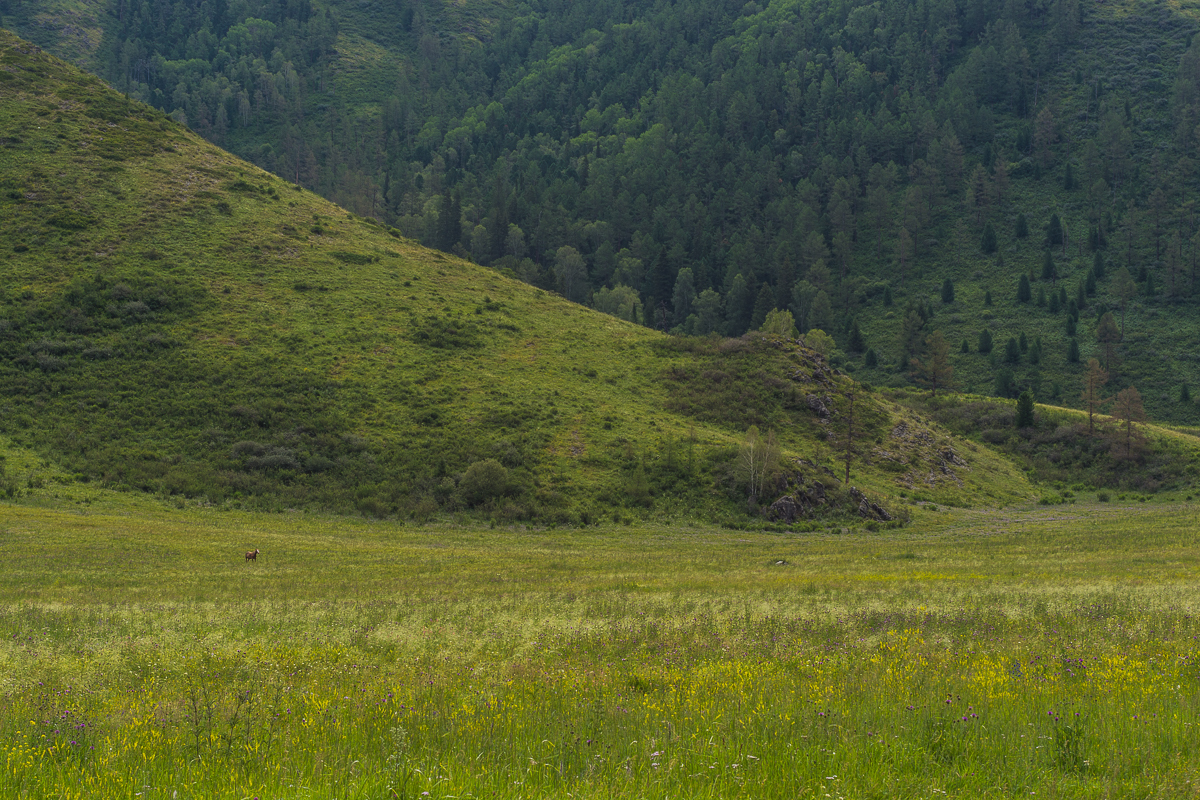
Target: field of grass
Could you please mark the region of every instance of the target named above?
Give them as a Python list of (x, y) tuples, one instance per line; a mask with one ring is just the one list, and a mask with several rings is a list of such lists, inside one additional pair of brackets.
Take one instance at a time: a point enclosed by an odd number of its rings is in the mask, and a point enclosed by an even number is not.
[[(689, 527), (602, 527), (581, 531), (412, 525), (302, 514), (260, 515), (130, 502), (109, 492), (50, 485), (0, 509), (5, 569), (0, 575), (0, 779), (6, 797), (837, 797), (1194, 797), (1200, 777), (1197, 550), (1194, 505), (1096, 503), (981, 511), (916, 509), (908, 531), (832, 529), (799, 535)], [(241, 555), (260, 548), (257, 564)]]

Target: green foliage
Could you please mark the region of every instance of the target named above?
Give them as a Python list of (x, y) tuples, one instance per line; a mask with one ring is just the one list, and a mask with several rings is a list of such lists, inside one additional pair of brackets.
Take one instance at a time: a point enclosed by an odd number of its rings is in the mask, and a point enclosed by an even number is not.
[[(1059, 218), (1047, 238), (1085, 244), (1124, 265), (1156, 264), (1146, 303), (1122, 321), (1152, 339), (1156, 352), (1172, 352), (1182, 338), (1148, 316), (1169, 299), (1177, 316), (1194, 288), (1171, 273), (1165, 254), (1176, 230), (1187, 247), (1198, 224), (1186, 207), (1200, 177), (1190, 166), (1199, 117), (1193, 13), (1187, 8), (1058, 5), (1042, 14), (998, 3), (916, 9), (900, 0), (822, 8), (597, 2), (578, 8), (549, 4), (275, 3), (264, 0), (205, 5), (176, 0), (117, 6), (12, 1), (6, 23), (98, 70), (121, 92), (159, 105), (136, 135), (89, 139), (105, 167), (119, 169), (162, 147), (152, 133), (173, 118), (288, 180), (277, 188), (254, 175), (221, 175), (204, 206), (222, 217), (294, 197), (294, 185), (304, 185), (395, 231), (580, 300), (618, 284), (633, 288), (648, 306), (640, 322), (657, 328), (741, 334), (786, 304), (800, 326), (842, 333), (855, 317), (872, 343), (895, 342), (903, 319), (863, 313), (872, 303), (931, 296), (951, 276), (959, 298), (976, 298), (982, 274), (1006, 282), (1037, 263), (1026, 216)], [(137, 104), (120, 95), (94, 92), (85, 81), (63, 86), (63, 97), (95, 122), (117, 125)], [(1176, 381), (1155, 365), (1130, 365), (1150, 387), (1156, 413), (1183, 414), (1183, 408), (1160, 401)], [(720, 321), (673, 299), (681, 271), (690, 269), (696, 299), (711, 290), (720, 302)], [(981, 322), (967, 310), (942, 324), (950, 339), (973, 335)], [(994, 263), (982, 252), (989, 229), (1015, 231)], [(1001, 301), (994, 313), (1006, 328), (1028, 327), (1023, 310)], [(1099, 271), (1093, 300), (1116, 308), (1118, 297)], [(1062, 275), (1076, 272), (1082, 253), (1066, 246), (1057, 256)], [(94, 209), (63, 203), (81, 216), (59, 222), (100, 224)], [(308, 239), (330, 234), (329, 224), (294, 225)], [(5, 69), (6, 92), (36, 75)], [(4, 194), (38, 196), (22, 175)], [(1154, 41), (1154, 54), (1128, 53), (1128, 41)], [(1061, 378), (1065, 363), (1054, 357), (1045, 366), (1047, 378)], [(28, 142), (41, 137), (37, 124), (16, 134)], [(562, 247), (575, 248), (580, 260), (558, 261)], [(67, 146), (55, 136), (38, 139), (44, 149)], [(38, 247), (29, 235), (12, 246)], [(794, 286), (810, 283), (796, 303)]]
[(1016, 297), (1018, 303), (1028, 303), (1031, 298), (1031, 287), (1027, 276), (1023, 273), (1019, 276)]
[(1021, 429), (1032, 428), (1034, 424), (1034, 398), (1032, 392), (1026, 388), (1018, 397), (1016, 406), (1015, 427)]
[(496, 459), (487, 459), (472, 463), (466, 470), (458, 483), (458, 490), (465, 502), (474, 507), (488, 503), (510, 492), (510, 478), (508, 470)]

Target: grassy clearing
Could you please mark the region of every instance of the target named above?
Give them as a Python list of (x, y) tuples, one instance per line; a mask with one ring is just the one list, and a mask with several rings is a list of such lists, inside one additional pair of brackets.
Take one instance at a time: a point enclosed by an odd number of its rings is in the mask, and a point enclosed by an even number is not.
[[(677, 527), (601, 528), (584, 532), (411, 526), (301, 514), (266, 516), (198, 509), (132, 508), (101, 492), (90, 509), (51, 499), (47, 489), (37, 504), (4, 505), (0, 527), (7, 567), (0, 579), (0, 768), (8, 796), (277, 797), (535, 797), (802, 797), (1029, 796), (1178, 796), (1194, 791), (1200, 760), (1194, 728), (1200, 698), (1194, 637), (1200, 634), (1195, 505), (1171, 504), (1024, 507), (996, 513), (919, 511), (913, 531), (786, 534)], [(242, 550), (261, 548), (258, 564), (245, 563)]]

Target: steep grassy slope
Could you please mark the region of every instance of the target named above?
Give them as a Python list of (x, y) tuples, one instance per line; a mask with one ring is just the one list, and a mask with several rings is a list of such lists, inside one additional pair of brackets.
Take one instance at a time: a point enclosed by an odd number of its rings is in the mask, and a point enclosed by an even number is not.
[[(272, 507), (311, 506), (386, 514), (484, 508), (500, 518), (581, 521), (626, 515), (741, 517), (750, 486), (736, 468), (739, 445), (751, 424), (776, 431), (785, 457), (782, 471), (757, 493), (763, 503), (818, 480), (832, 488), (842, 474), (848, 381), (807, 348), (772, 337), (681, 345), (667, 336), (590, 311), (490, 270), (424, 249), (222, 152), (150, 108), (131, 102), (63, 63), (4, 32), (0, 60), (0, 135), (7, 157), (0, 168), (0, 254), (5, 286), (0, 301), (0, 424), (14, 442), (55, 460), (78, 479), (219, 503)], [(1011, 464), (981, 448), (955, 443), (907, 411), (859, 390), (852, 481), (889, 505), (906, 486), (921, 485), (942, 503), (1029, 496), (1032, 490)], [(830, 492), (830, 502), (854, 509), (858, 498)], [(946, 467), (951, 449), (962, 464)]]

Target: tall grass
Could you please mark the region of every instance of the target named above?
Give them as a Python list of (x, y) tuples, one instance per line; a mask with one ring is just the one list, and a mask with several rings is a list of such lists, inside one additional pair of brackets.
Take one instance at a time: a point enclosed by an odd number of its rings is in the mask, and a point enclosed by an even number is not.
[[(471, 797), (783, 797), (1030, 796), (1179, 796), (1198, 777), (1200, 674), (1195, 665), (1200, 594), (1189, 580), (1197, 561), (1191, 506), (1098, 504), (987, 515), (960, 512), (923, 515), (920, 536), (907, 532), (787, 535), (657, 527), (588, 532), (411, 528), (327, 518), (165, 511), (132, 515), (6, 507), (2, 534), (10, 565), (0, 580), (0, 783), (7, 797)], [(240, 550), (260, 546), (262, 564), (245, 563)]]

